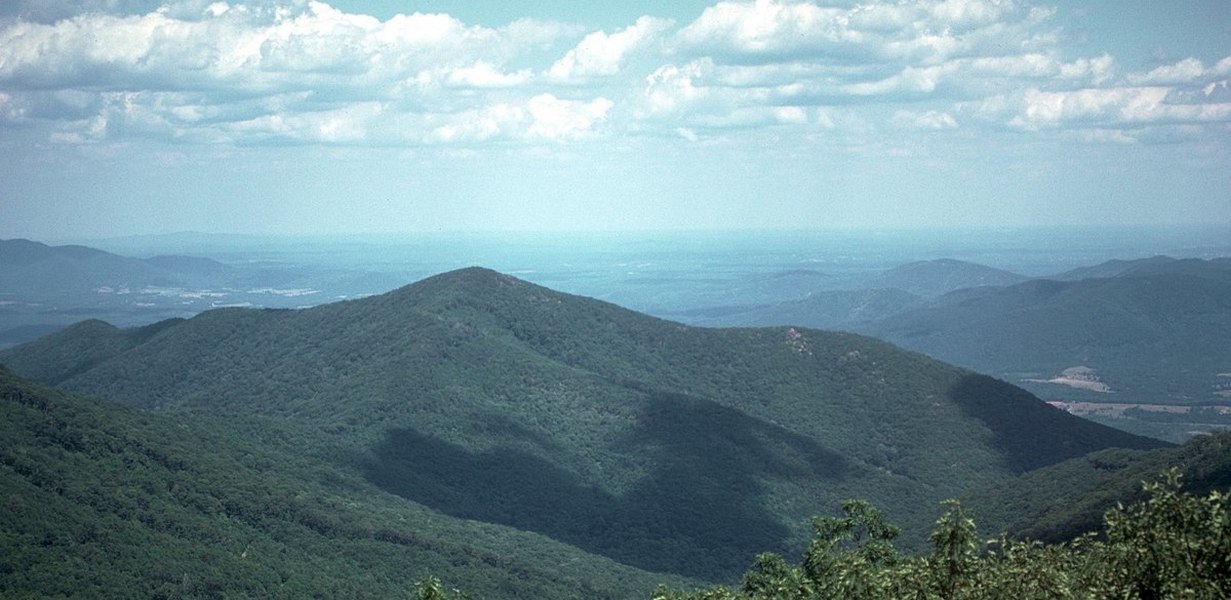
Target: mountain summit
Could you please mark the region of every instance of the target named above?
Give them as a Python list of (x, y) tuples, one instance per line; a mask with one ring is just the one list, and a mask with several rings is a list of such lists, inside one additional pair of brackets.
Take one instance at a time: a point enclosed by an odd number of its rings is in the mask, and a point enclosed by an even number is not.
[(1040, 467), (1106, 447), (1155, 448), (1159, 443), (1098, 426), (1053, 409), (1021, 389), (862, 336), (795, 328), (701, 329), (661, 320), (588, 298), (564, 294), (490, 270), (471, 268), (438, 275), (378, 296), (298, 310), (222, 309), (136, 331), (85, 325), (0, 353), (0, 362), (75, 392), (166, 412), (236, 420), (236, 427), (290, 427), (314, 448), (333, 448), (339, 465), (359, 471), (374, 488), (447, 515), (532, 531), (642, 569), (721, 580), (741, 571), (758, 551), (798, 549), (808, 537), (807, 520), (851, 497), (869, 498), (910, 529), (925, 531), (939, 500)]

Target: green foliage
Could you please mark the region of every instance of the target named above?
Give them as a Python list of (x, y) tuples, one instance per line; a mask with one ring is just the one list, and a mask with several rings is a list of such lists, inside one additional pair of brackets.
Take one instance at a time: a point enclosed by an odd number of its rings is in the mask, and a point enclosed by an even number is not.
[(455, 520), (381, 492), (357, 476), (321, 460), (315, 453), (331, 454), (337, 447), (310, 447), (325, 440), (289, 423), (197, 416), (144, 414), (120, 406), (83, 400), (26, 382), (0, 368), (0, 579), (0, 597), (203, 598), (414, 597), (413, 577), (426, 572), (440, 574), (485, 597), (624, 598), (645, 594), (665, 576), (632, 569), (539, 536), (485, 524)]
[(988, 530), (996, 532), (1004, 531), (1016, 538), (1029, 538), (1049, 542), (1069, 540), (1102, 527), (1103, 514), (1119, 502), (1132, 503), (1146, 498), (1139, 483), (1173, 466), (1182, 470), (1185, 491), (1201, 494), (1231, 487), (1231, 432), (1208, 436), (1198, 436), (1183, 446), (1146, 452), (1126, 449), (1105, 450), (1029, 472), (1020, 477), (964, 496), (963, 503), (974, 511)]
[(455, 589), (450, 590), (446, 590), (438, 579), (433, 576), (430, 576), (415, 583), (417, 600), (470, 600), (470, 596)]
[(887, 523), (883, 514), (866, 501), (852, 500), (842, 503), (843, 517), (820, 517), (813, 520), (814, 538), (804, 556), (803, 570), (809, 584), (808, 588), (815, 590), (825, 597), (848, 598), (872, 597), (884, 593), (887, 582), (877, 575), (886, 568), (894, 566), (898, 557), (892, 542), (900, 533), (899, 528)]
[(1231, 597), (1231, 506), (1228, 495), (1218, 491), (1202, 496), (1180, 491), (1178, 470), (1169, 470), (1161, 481), (1143, 484), (1148, 499), (1106, 512), (1103, 539), (1087, 537), (1055, 545), (1001, 538), (980, 545), (973, 521), (957, 501), (949, 501), (931, 536), (935, 548), (929, 556), (900, 555), (884, 542), (892, 531), (885, 526), (877, 510), (860, 501), (846, 504), (842, 518), (817, 519), (816, 536), (800, 567), (793, 567), (775, 555), (760, 555), (739, 592), (720, 587), (686, 593), (661, 587), (653, 596), (655, 600), (992, 600), (1135, 599), (1148, 600), (1211, 599)]
[(1125, 507), (1119, 506), (1106, 514), (1106, 542), (1100, 549), (1099, 559), (1103, 567), (1094, 572), (1094, 584), (1099, 593), (1112, 598), (1181, 598), (1210, 599), (1231, 597), (1231, 505), (1227, 494), (1215, 490), (1204, 498), (1180, 492), (1179, 470), (1171, 469), (1165, 473), (1164, 481), (1145, 484), (1148, 500)]

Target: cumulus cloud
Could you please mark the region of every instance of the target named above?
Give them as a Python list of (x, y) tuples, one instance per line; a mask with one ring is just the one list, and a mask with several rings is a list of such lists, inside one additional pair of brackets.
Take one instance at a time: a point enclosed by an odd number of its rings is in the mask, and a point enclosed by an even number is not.
[(527, 104), (527, 109), (534, 121), (526, 132), (533, 136), (551, 139), (562, 139), (579, 137), (591, 133), (595, 125), (604, 120), (613, 103), (608, 99), (600, 97), (588, 102), (560, 99), (550, 94), (541, 94), (530, 99)]
[[(1054, 10), (1025, 0), (906, 0), (891, 3), (817, 2), (798, 0), (722, 0), (683, 25), (648, 15), (623, 28), (588, 32), (579, 26), (523, 18), (501, 27), (472, 26), (448, 14), (399, 14), (387, 19), (348, 13), (316, 0), (250, 3), (209, 0), (82, 0), (74, 5), (20, 0), (0, 15), (0, 128), (20, 127), (59, 142), (84, 144), (133, 139), (219, 144), (341, 144), (464, 145), (499, 140), (540, 143), (637, 132), (689, 139), (759, 128), (801, 132), (889, 121), (899, 131), (988, 126), (1035, 132), (1088, 128), (1174, 129), (1177, 135), (1227, 120), (1231, 56), (1212, 63), (1195, 58), (1123, 74), (1112, 55), (1075, 56), (1065, 50)], [(1102, 135), (1090, 139), (1135, 139), (1139, 137)]]
[(1140, 85), (1179, 84), (1198, 82), (1206, 82), (1214, 78), (1231, 76), (1231, 55), (1208, 68), (1200, 60), (1190, 57), (1173, 64), (1160, 66), (1146, 73), (1139, 73), (1131, 74), (1128, 78), (1129, 82)]
[(1068, 91), (1046, 91), (1030, 88), (1013, 97), (998, 96), (986, 99), (971, 106), (975, 112), (994, 120), (1001, 120), (1013, 127), (1024, 130), (1072, 127), (1137, 127), (1145, 125), (1222, 122), (1231, 120), (1231, 102), (1182, 104), (1167, 102), (1173, 90), (1162, 86), (1137, 87), (1091, 88)]
[(558, 81), (568, 81), (617, 74), (628, 56), (652, 42), (658, 35), (672, 25), (672, 21), (646, 16), (642, 16), (632, 25), (611, 35), (600, 31), (589, 34), (574, 48), (570, 50), (548, 69), (548, 77)]
[(839, 63), (864, 63), (888, 60), (911, 60), (925, 65), (999, 46), (1008, 35), (1032, 43), (1024, 31), (1049, 18), (1050, 10), (1026, 8), (1011, 0), (922, 0), (893, 4), (870, 3), (839, 7), (784, 0), (757, 0), (753, 2), (724, 1), (706, 9), (698, 19), (681, 30), (677, 41), (683, 50), (715, 57), (720, 62), (751, 64), (779, 62), (786, 60), (823, 60)]

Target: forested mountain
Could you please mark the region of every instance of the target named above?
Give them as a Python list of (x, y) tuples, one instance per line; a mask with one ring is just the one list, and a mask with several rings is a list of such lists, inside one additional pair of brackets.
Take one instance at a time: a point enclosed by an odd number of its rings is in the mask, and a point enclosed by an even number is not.
[(913, 309), (866, 326), (859, 330), (950, 362), (1017, 381), (1026, 379), (1055, 380), (1069, 367), (1087, 367), (1111, 394), (1061, 388), (1059, 384), (1022, 382), (1037, 393), (1093, 396), (1104, 401), (1197, 404), (1226, 400), (1227, 374), (1231, 369), (1231, 260), (1149, 260), (1115, 266), (1117, 276), (1073, 281), (1038, 280), (1001, 288), (958, 291), (941, 298), (932, 306)]
[[(446, 515), (532, 531), (638, 568), (722, 581), (741, 571), (758, 551), (798, 549), (808, 537), (807, 520), (851, 497), (869, 498), (917, 535), (906, 543), (919, 545), (940, 500), (1102, 448), (1152, 448), (1162, 444), (1105, 428), (1053, 409), (1018, 388), (861, 336), (791, 328), (718, 330), (693, 328), (635, 313), (603, 302), (560, 293), (484, 269), (468, 269), (440, 275), (380, 296), (298, 310), (221, 309), (146, 329), (122, 330), (88, 322), (44, 340), (0, 353), (0, 362), (75, 392), (190, 419), (200, 416), (246, 423), (255, 439), (282, 439), (299, 448), (329, 448), (330, 468), (361, 475), (365, 483)], [(293, 423), (272, 433), (261, 430), (265, 423)]]
[[(982, 285), (955, 290), (934, 298), (921, 298), (897, 289), (880, 289), (818, 292), (805, 299), (743, 309), (731, 308), (710, 314), (698, 310), (690, 321), (703, 326), (799, 326), (839, 329), (864, 333), (949, 362), (1009, 380), (1047, 398), (1101, 402), (1192, 405), (1227, 404), (1231, 399), (1231, 291), (1231, 259), (1179, 259), (1158, 257), (1131, 261), (1115, 261), (1010, 285)], [(936, 272), (937, 265), (964, 264), (957, 261), (932, 261), (905, 268), (903, 272)], [(943, 279), (924, 278), (932, 285), (941, 285)]]
[(1231, 431), (1207, 436), (1198, 436), (1182, 446), (1148, 451), (1125, 449), (1108, 449), (1032, 471), (1020, 477), (974, 492), (963, 498), (963, 502), (979, 522), (981, 529), (989, 533), (1006, 532), (1014, 537), (1052, 542), (1062, 542), (1099, 528), (1105, 512), (1119, 503), (1127, 503), (1144, 499), (1141, 483), (1157, 479), (1160, 473), (1170, 468), (1178, 468), (1187, 490), (1202, 495), (1214, 490), (1225, 491), (1231, 488)]
[(663, 580), (686, 581), (668, 574), (644, 572), (545, 538), (506, 527), (452, 518), (378, 490), (345, 464), (331, 459), (338, 450), (291, 421), (218, 416), (151, 414), (107, 402), (82, 399), (20, 379), (0, 367), (0, 581), (0, 596), (7, 598), (93, 597), (106, 598), (245, 597), (258, 598), (345, 597), (410, 598), (415, 581), (431, 573), (462, 583), (483, 598), (638, 598)]

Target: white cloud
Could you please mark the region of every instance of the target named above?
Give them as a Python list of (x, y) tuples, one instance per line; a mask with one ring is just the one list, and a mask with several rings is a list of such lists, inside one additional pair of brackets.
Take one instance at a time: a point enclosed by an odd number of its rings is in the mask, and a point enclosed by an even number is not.
[(681, 30), (677, 36), (680, 47), (688, 51), (711, 56), (720, 62), (752, 64), (796, 60), (825, 60), (836, 63), (864, 63), (888, 60), (905, 60), (920, 64), (934, 64), (959, 56), (1002, 48), (1006, 39), (1024, 39), (1023, 48), (1031, 45), (1025, 33), (1050, 17), (1052, 12), (1028, 9), (1011, 0), (920, 0), (895, 4), (858, 4), (848, 7), (822, 6), (814, 3), (771, 0), (757, 0), (753, 2), (721, 2), (706, 9), (698, 19)]
[(1213, 79), (1231, 75), (1231, 56), (1227, 56), (1211, 67), (1207, 68), (1202, 61), (1192, 57), (1184, 59), (1172, 65), (1162, 65), (1146, 73), (1136, 73), (1128, 75), (1128, 82), (1137, 85), (1156, 85), (1179, 84), (1202, 82), (1208, 82)]
[(1166, 65), (1158, 67), (1145, 74), (1134, 74), (1129, 76), (1129, 81), (1135, 84), (1143, 84), (1147, 85), (1185, 83), (1194, 81), (1202, 77), (1206, 71), (1202, 62), (1194, 58), (1188, 58), (1171, 65)]
[(560, 99), (550, 94), (541, 94), (530, 99), (527, 104), (527, 109), (533, 120), (527, 132), (529, 135), (549, 139), (563, 139), (580, 137), (592, 132), (594, 127), (605, 118), (608, 112), (613, 106), (613, 101), (600, 97), (588, 102)]
[(1005, 121), (1010, 126), (1024, 130), (1073, 127), (1136, 127), (1153, 124), (1182, 124), (1220, 122), (1231, 120), (1231, 103), (1179, 104), (1167, 102), (1172, 88), (1160, 86), (1142, 87), (1092, 88), (1068, 91), (1045, 91), (1031, 88), (1013, 97), (999, 96), (969, 106), (984, 117)]
[(914, 0), (886, 3), (785, 0), (721, 1), (703, 10), (698, 18), (678, 29), (668, 20), (645, 15), (627, 27), (587, 33), (581, 26), (522, 19), (499, 28), (470, 25), (448, 14), (399, 14), (385, 20), (345, 12), (319, 1), (285, 0), (275, 4), (180, 0), (159, 6), (152, 0), (98, 0), (91, 11), (38, 21), (0, 19), (0, 127), (40, 132), (47, 139), (85, 143), (139, 139), (218, 144), (469, 144), (496, 139), (529, 143), (631, 133), (690, 137), (757, 128), (808, 135), (817, 128), (878, 130), (854, 124), (890, 122), (906, 130), (988, 126), (1038, 132), (1084, 127), (1196, 127), (1221, 122), (1227, 111), (1231, 56), (1211, 64), (1192, 58), (1138, 73), (1119, 74), (1112, 55), (1074, 56), (1065, 50), (1053, 9), (1029, 5), (1028, 0)]
[(527, 114), (523, 108), (501, 103), (492, 106), (448, 116), (446, 123), (435, 126), (424, 138), (424, 142), (432, 144), (448, 144), (462, 142), (479, 142), (500, 137), (511, 137), (519, 129), (523, 128), (527, 120)]
[(548, 77), (558, 81), (568, 81), (600, 76), (609, 76), (617, 74), (629, 55), (650, 43), (660, 34), (672, 25), (672, 21), (646, 16), (642, 16), (632, 25), (611, 35), (600, 31), (589, 34), (574, 48), (570, 50), (548, 69)]
[(676, 113), (687, 110), (691, 106), (707, 97), (712, 92), (709, 88), (698, 85), (695, 81), (700, 78), (705, 68), (709, 65), (708, 61), (694, 61), (683, 66), (665, 65), (657, 69), (646, 78), (646, 86), (643, 97), (646, 110), (644, 114), (649, 116)]
[(451, 70), (446, 77), (448, 84), (455, 87), (486, 88), (503, 88), (519, 86), (528, 82), (532, 78), (530, 71), (525, 69), (512, 73), (504, 73), (489, 64), (482, 62), (478, 62), (473, 65), (465, 67), (461, 67)]

